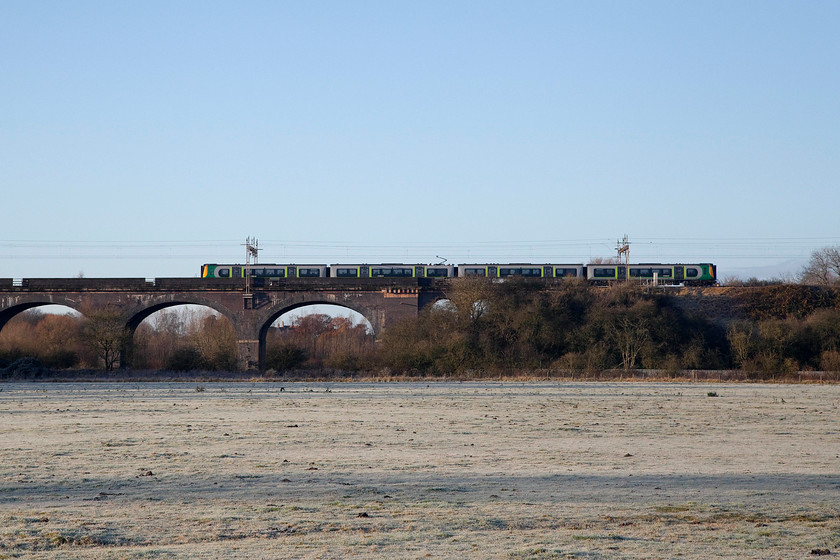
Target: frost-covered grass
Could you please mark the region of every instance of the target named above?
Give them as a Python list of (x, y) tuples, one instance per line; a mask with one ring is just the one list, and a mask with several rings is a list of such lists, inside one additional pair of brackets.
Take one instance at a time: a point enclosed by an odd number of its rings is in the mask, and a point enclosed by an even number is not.
[(200, 383), (115, 383), (43, 384), (3, 384), (0, 394), (0, 558), (563, 558), (806, 558), (813, 549), (840, 549), (840, 386), (794, 385), (602, 383), (344, 383), (338, 384)]

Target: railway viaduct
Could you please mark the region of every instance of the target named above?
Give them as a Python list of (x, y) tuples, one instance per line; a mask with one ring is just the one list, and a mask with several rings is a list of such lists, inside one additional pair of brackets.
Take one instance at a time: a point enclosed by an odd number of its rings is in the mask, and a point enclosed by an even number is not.
[(25, 310), (45, 305), (63, 305), (84, 314), (101, 309), (108, 309), (118, 312), (131, 336), (145, 318), (158, 311), (173, 306), (187, 304), (207, 306), (230, 320), (236, 332), (240, 369), (260, 369), (265, 355), (266, 335), (270, 326), (280, 315), (300, 307), (315, 304), (333, 304), (357, 311), (369, 321), (377, 338), (389, 326), (407, 318), (415, 317), (422, 308), (443, 297), (441, 283), (426, 279), (371, 280), (315, 279), (305, 281), (253, 279), (253, 285), (246, 286), (243, 279), (155, 278), (85, 278), (55, 279), (19, 279), (0, 279), (0, 330), (12, 317)]

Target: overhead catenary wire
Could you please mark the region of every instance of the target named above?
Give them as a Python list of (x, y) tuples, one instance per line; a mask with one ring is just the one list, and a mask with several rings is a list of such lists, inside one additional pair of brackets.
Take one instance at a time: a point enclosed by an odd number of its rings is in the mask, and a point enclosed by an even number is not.
[[(301, 240), (260, 240), (264, 261), (293, 260), (297, 262), (310, 261), (384, 260), (425, 262), (430, 259), (439, 260), (442, 254), (450, 263), (459, 260), (495, 260), (584, 261), (592, 257), (609, 257), (614, 245), (614, 238), (587, 238), (583, 239), (449, 241), (393, 241), (366, 243), (362, 242)], [(223, 259), (233, 262), (241, 261), (241, 241), (229, 239), (209, 240), (86, 240), (0, 239), (0, 258), (11, 260), (89, 260), (108, 259), (131, 260), (194, 260), (203, 262)], [(634, 261), (640, 262), (661, 259), (689, 258), (754, 260), (759, 259), (806, 259), (815, 249), (840, 244), (840, 237), (712, 238), (634, 237)]]

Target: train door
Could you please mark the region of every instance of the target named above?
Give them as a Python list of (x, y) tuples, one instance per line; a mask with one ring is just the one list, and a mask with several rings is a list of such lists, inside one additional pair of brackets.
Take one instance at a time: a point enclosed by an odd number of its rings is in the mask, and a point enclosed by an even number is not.
[(297, 266), (292, 265), (287, 267), (287, 278), (296, 278), (297, 276)]
[(362, 278), (369, 278), (370, 276), (370, 268), (368, 265), (364, 265), (359, 267), (359, 277)]
[(235, 278), (239, 278), (243, 277), (243, 270), (241, 266), (233, 266), (232, 269), (232, 277)]
[(621, 281), (625, 281), (627, 278), (628, 271), (628, 267), (626, 266), (618, 266), (617, 269), (617, 280)]
[(683, 266), (675, 266), (673, 270), (674, 270), (674, 281), (677, 283), (681, 283), (684, 281), (685, 277), (684, 273), (685, 269)]
[(487, 276), (490, 278), (497, 278), (498, 276), (498, 267), (496, 266), (488, 266), (487, 269)]
[(421, 266), (416, 266), (414, 269), (414, 276), (418, 278), (424, 277), (425, 275), (425, 267)]

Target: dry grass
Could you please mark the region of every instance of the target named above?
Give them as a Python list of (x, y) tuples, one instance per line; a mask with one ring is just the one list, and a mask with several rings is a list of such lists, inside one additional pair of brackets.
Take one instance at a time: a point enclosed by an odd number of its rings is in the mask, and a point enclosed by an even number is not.
[(264, 383), (153, 383), (1, 384), (0, 397), (0, 558), (494, 558), (808, 558), (811, 550), (840, 550), (840, 386), (797, 385), (604, 383), (487, 383), (296, 384)]

